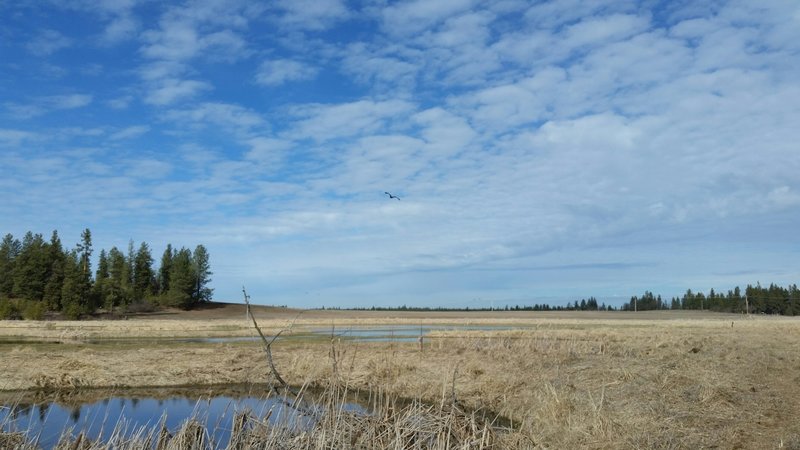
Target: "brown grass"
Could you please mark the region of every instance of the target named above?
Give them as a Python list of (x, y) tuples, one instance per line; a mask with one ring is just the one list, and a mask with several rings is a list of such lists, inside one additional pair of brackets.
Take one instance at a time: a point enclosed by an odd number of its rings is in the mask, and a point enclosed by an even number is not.
[[(190, 417), (176, 430), (168, 430), (162, 421), (159, 425), (128, 430), (123, 420), (115, 423), (110, 439), (95, 441), (85, 437), (81, 432), (75, 437), (66, 431), (55, 446), (56, 450), (202, 450), (210, 448), (231, 450), (264, 449), (298, 450), (357, 449), (430, 449), (434, 450), (465, 449), (487, 450), (517, 447), (525, 440), (516, 432), (499, 429), (479, 415), (462, 410), (458, 405), (444, 401), (437, 405), (429, 405), (419, 402), (401, 402), (389, 395), (376, 395), (369, 415), (351, 411), (344, 407), (350, 399), (348, 390), (336, 382), (327, 385), (321, 395), (310, 400), (298, 397), (307, 408), (302, 409), (306, 418), (310, 419), (310, 426), (300, 427), (290, 423), (269, 423), (270, 410), (263, 418), (255, 416), (246, 410), (235, 414), (230, 424), (217, 424), (217, 430), (209, 430), (198, 418)], [(35, 439), (18, 432), (4, 433), (0, 426), (0, 449), (36, 450)], [(213, 437), (215, 431), (225, 429), (232, 431), (228, 442), (220, 442)]]
[[(334, 379), (350, 387), (427, 400), (434, 404), (454, 391), (458, 401), (468, 409), (484, 408), (513, 420), (519, 444), (505, 444), (527, 449), (532, 441), (543, 448), (787, 448), (800, 442), (800, 359), (796, 349), (800, 336), (800, 321), (790, 318), (761, 317), (746, 319), (727, 315), (694, 320), (676, 316), (615, 319), (614, 314), (584, 319), (574, 315), (570, 318), (473, 318), (469, 320), (499, 323), (525, 322), (526, 328), (508, 331), (439, 333), (426, 339), (423, 352), (416, 343), (361, 343), (335, 340), (336, 368), (331, 357), (331, 343), (279, 341), (274, 348), (275, 362), (283, 377), (293, 384), (324, 384)], [(72, 388), (181, 385), (267, 381), (268, 369), (257, 343), (162, 346), (151, 344), (134, 345), (0, 345), (0, 390), (32, 389), (40, 393)], [(319, 326), (328, 320), (300, 317), (298, 326)], [(210, 332), (218, 321), (194, 324), (194, 332)], [(259, 321), (265, 328), (286, 326), (286, 321)], [(351, 323), (369, 322), (369, 318), (351, 317)], [(429, 317), (436, 322), (465, 319)], [(403, 324), (413, 319), (404, 318), (393, 320)]]

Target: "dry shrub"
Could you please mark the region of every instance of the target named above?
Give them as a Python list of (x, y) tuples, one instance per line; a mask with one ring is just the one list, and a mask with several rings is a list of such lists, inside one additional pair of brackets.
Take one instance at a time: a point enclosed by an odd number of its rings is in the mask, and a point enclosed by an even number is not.
[(33, 449), (36, 447), (31, 443), (27, 442), (26, 438), (24, 434), (19, 432), (13, 432), (5, 433), (0, 430), (0, 448), (5, 449), (9, 449), (24, 450)]

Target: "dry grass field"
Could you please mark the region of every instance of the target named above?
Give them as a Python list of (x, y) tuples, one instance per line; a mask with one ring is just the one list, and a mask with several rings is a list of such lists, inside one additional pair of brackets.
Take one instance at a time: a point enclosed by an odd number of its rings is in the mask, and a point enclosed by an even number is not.
[[(486, 409), (512, 420), (514, 430), (504, 442), (506, 447), (531, 448), (800, 448), (800, 321), (793, 318), (757, 317), (673, 312), (639, 313), (411, 313), (312, 311), (297, 316), (297, 311), (263, 308), (255, 312), (266, 333), (294, 325), (287, 337), (305, 328), (375, 324), (504, 324), (512, 330), (436, 332), (422, 342), (360, 342), (338, 339), (280, 339), (273, 348), (277, 368), (290, 384), (328, 384), (333, 380), (352, 389), (372, 390), (437, 403), (455, 393), (459, 403), (470, 409)], [(120, 321), (56, 322), (0, 322), (0, 371), (1, 401), (56, 394), (69, 402), (129, 387), (269, 382), (269, 370), (258, 342), (178, 343), (154, 339), (86, 344), (87, 339), (187, 336), (253, 336), (242, 307), (228, 306), (185, 314), (170, 314)], [(58, 343), (30, 344), (24, 339), (35, 339)]]

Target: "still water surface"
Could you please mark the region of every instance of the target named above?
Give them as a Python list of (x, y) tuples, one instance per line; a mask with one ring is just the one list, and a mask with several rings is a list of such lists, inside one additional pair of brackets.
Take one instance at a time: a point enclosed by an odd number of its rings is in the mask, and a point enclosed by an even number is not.
[[(82, 431), (91, 439), (109, 440), (116, 426), (121, 424), (127, 437), (144, 427), (160, 429), (161, 421), (173, 434), (188, 418), (194, 418), (204, 424), (214, 442), (211, 448), (223, 447), (229, 442), (233, 417), (237, 412), (248, 411), (260, 418), (269, 416), (269, 423), (292, 427), (308, 428), (313, 425), (312, 418), (300, 414), (285, 405), (282, 398), (249, 396), (241, 397), (220, 396), (206, 397), (176, 396), (164, 398), (119, 396), (73, 406), (67, 406), (54, 402), (0, 406), (0, 428), (7, 432), (12, 431), (26, 432), (31, 439), (38, 439), (38, 444), (44, 449), (51, 449), (56, 445), (61, 435), (66, 432), (75, 436)], [(347, 403), (345, 409), (366, 414), (368, 409), (356, 403)]]
[[(410, 342), (415, 341), (421, 336), (427, 337), (430, 333), (440, 331), (500, 331), (520, 328), (520, 326), (482, 325), (464, 325), (452, 324), (450, 325), (388, 325), (366, 326), (361, 325), (335, 328), (314, 328), (287, 333), (281, 335), (281, 340), (326, 338), (332, 335), (338, 338), (357, 341), (372, 342)], [(78, 341), (83, 344), (127, 344), (150, 343), (219, 343), (252, 342), (259, 341), (261, 337), (253, 336), (238, 337), (164, 337), (108, 338), (86, 339)], [(34, 339), (6, 338), (0, 337), (0, 345), (39, 344), (60, 344), (59, 340), (47, 341)], [(265, 336), (269, 339), (274, 336)]]

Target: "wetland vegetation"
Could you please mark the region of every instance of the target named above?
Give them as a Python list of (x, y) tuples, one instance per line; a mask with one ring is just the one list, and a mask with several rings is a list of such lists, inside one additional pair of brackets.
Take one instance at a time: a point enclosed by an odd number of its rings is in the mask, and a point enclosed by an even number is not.
[[(507, 329), (442, 329), (429, 332), (422, 343), (396, 340), (369, 342), (321, 335), (312, 339), (278, 339), (273, 347), (275, 366), (290, 385), (357, 391), (413, 400), (432, 415), (424, 430), (446, 429), (462, 419), (471, 424), (471, 411), (487, 411), (509, 420), (513, 427), (489, 427), (493, 440), (469, 448), (597, 448), (780, 448), (800, 444), (800, 390), (797, 375), (800, 365), (795, 346), (800, 338), (800, 323), (796, 318), (674, 311), (618, 312), (447, 312), (437, 313), (354, 311), (308, 311), (297, 317), (297, 312), (274, 308), (256, 308), (254, 313), (267, 336), (292, 326), (287, 336), (313, 329), (343, 330), (377, 324), (413, 327), (421, 324), (459, 324), (503, 326)], [(1, 388), (7, 406), (20, 391), (41, 396), (68, 396), (101, 388), (122, 391), (129, 388), (230, 385), (270, 382), (270, 368), (257, 341), (158, 344), (158, 339), (122, 345), (84, 342), (87, 336), (97, 340), (122, 336), (255, 336), (252, 326), (245, 321), (241, 305), (227, 305), (223, 308), (183, 312), (147, 319), (83, 322), (2, 322), (1, 335), (64, 336), (62, 344), (33, 345), (13, 344), (0, 346)], [(373, 428), (353, 433), (371, 437), (379, 430), (416, 441), (374, 441), (410, 449), (420, 436), (411, 430), (407, 413), (396, 409), (371, 417)], [(319, 445), (330, 445), (334, 430), (356, 430), (352, 422), (338, 422), (329, 429), (317, 429)], [(449, 416), (453, 396), (464, 415)], [(296, 441), (313, 448), (309, 431)], [(182, 435), (177, 428), (168, 429), (172, 436)]]

